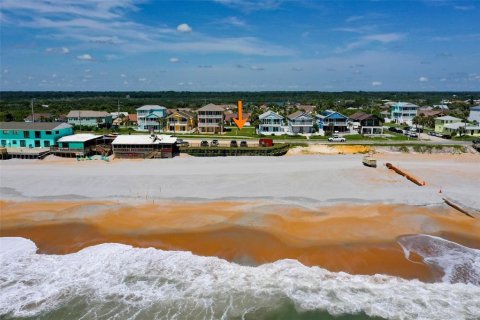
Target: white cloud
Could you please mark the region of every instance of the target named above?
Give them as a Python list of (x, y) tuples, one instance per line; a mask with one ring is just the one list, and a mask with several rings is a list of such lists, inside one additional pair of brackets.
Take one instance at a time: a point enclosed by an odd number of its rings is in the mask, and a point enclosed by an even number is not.
[(128, 77), (124, 74), (120, 74), (120, 77), (124, 78)]
[(238, 18), (239, 17), (232, 16), (231, 17), (227, 17), (225, 18), (220, 21), (221, 23), (230, 25), (238, 27), (244, 27), (246, 26), (246, 22), (245, 21)]
[(48, 47), (50, 48), (46, 48), (45, 51), (47, 53), (65, 54), (67, 54), (71, 51), (66, 47), (62, 47), (56, 48)]
[(428, 77), (422, 76), (420, 77), (419, 77), (418, 81), (423, 82), (428, 82), (429, 81)]
[(176, 57), (173, 57), (169, 59), (170, 63), (177, 63), (181, 60), (180, 59)]
[(89, 61), (93, 60), (93, 57), (89, 54), (83, 54), (76, 57), (79, 60), (85, 61)]
[(251, 70), (256, 71), (263, 71), (264, 69), (263, 67), (255, 65), (254, 65), (250, 67)]
[(371, 85), (375, 87), (377, 86), (381, 86), (383, 83), (379, 81), (372, 81)]
[(187, 24), (185, 23), (181, 23), (183, 24), (178, 25), (176, 29), (179, 32), (184, 33), (188, 33), (192, 32), (192, 28)]
[(364, 19), (364, 16), (352, 16), (348, 17), (345, 21), (347, 22), (351, 22), (359, 20)]
[(143, 82), (147, 81), (147, 79), (143, 77), (141, 78), (139, 78), (138, 81)]
[(213, 0), (216, 2), (227, 6), (233, 8), (248, 12), (254, 11), (265, 10), (274, 10), (278, 8), (284, 0)]
[(361, 37), (357, 40), (349, 44), (344, 47), (336, 50), (339, 52), (343, 52), (352, 50), (357, 48), (366, 46), (373, 43), (377, 43), (386, 44), (399, 41), (405, 38), (406, 34), (400, 33), (386, 33), (382, 34), (376, 34), (366, 35)]
[(466, 5), (464, 6), (454, 6), (454, 9), (463, 11), (467, 11), (474, 10), (475, 8), (475, 6), (471, 5)]

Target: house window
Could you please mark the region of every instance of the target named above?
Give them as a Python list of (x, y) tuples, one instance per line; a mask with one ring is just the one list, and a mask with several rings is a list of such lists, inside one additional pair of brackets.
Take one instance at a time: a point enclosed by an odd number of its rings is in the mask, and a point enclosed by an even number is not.
[(20, 147), (26, 147), (26, 143), (25, 140), (20, 140)]
[(40, 138), (41, 136), (41, 132), (39, 131), (35, 131), (35, 138)]
[(12, 140), (12, 144), (15, 144), (16, 146), (17, 142), (16, 140)]
[(56, 132), (55, 130), (55, 134), (59, 134), (59, 133), (58, 129)]
[(29, 131), (25, 131), (23, 132), (24, 138), (29, 138), (30, 136), (30, 132)]
[(50, 131), (46, 131), (46, 135), (51, 135), (53, 133)]
[(8, 134), (9, 132), (9, 130), (3, 130), (3, 134)]
[(6, 140), (1, 140), (1, 144), (3, 148), (4, 147), (6, 146)]
[(14, 130), (13, 132), (16, 136), (17, 134), (18, 136), (19, 132), (18, 130)]
[(50, 147), (50, 141), (44, 141), (44, 146), (46, 147)]
[(40, 147), (40, 141), (39, 140), (35, 140), (35, 147)]

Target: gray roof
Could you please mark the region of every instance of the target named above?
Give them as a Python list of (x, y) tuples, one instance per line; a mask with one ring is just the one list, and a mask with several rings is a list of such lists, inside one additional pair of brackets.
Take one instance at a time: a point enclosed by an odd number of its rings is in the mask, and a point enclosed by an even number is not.
[(82, 110), (72, 110), (67, 114), (67, 118), (90, 117), (88, 118), (102, 118), (107, 116), (111, 116), (108, 112), (102, 111)]
[(454, 117), (450, 116), (441, 116), (443, 117), (438, 117), (434, 119), (443, 120), (452, 120), (450, 121), (456, 120), (461, 121), (461, 119), (459, 118)]
[(297, 118), (298, 117), (302, 116), (309, 117), (307, 118), (313, 119), (310, 115), (302, 111), (297, 111), (287, 116), (288, 119), (293, 120)]
[(48, 131), (61, 129), (66, 128), (70, 128), (73, 126), (67, 123), (55, 122), (37, 122), (33, 123), (29, 122), (0, 122), (0, 130), (43, 130)]
[(224, 111), (226, 110), (222, 107), (211, 103), (204, 106), (197, 110), (198, 111)]
[(160, 110), (167, 109), (166, 107), (158, 105), (146, 105), (142, 106), (136, 109), (137, 110)]
[(272, 115), (279, 119), (284, 119), (284, 117), (278, 114), (273, 111), (269, 110), (264, 113), (260, 115), (259, 114), (259, 119), (261, 120), (265, 118), (270, 115)]

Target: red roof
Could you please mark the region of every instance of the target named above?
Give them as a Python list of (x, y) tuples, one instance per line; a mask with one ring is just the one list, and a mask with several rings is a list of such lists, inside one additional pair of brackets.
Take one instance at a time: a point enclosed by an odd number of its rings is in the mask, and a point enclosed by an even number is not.
[(129, 121), (133, 122), (137, 122), (138, 118), (137, 120), (137, 114), (128, 114), (128, 117)]
[[(230, 121), (234, 119), (235, 118), (237, 118), (238, 114), (236, 113), (228, 113), (226, 114), (225, 115), (225, 121)], [(249, 119), (251, 115), (251, 113), (243, 113), (243, 118), (245, 119)]]

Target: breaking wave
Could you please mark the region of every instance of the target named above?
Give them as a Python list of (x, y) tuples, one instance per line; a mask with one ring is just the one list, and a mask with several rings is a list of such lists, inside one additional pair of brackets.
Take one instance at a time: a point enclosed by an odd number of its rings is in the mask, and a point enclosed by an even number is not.
[(469, 248), (458, 244), (435, 236), (419, 234), (420, 235), (413, 235), (403, 236), (398, 239), (398, 243), (402, 246), (406, 259), (411, 259), (411, 253), (415, 253), (421, 257), (424, 263), (437, 269), (442, 275), (442, 281), (450, 283), (470, 283), (480, 287), (480, 250)]
[[(188, 252), (166, 251), (150, 248), (144, 249), (118, 244), (105, 244), (93, 246), (72, 254), (62, 255), (51, 255), (37, 254), (35, 243), (23, 238), (0, 238), (0, 317), (19, 317), (85, 319), (228, 319), (235, 318), (258, 319), (267, 317), (270, 312), (281, 305), (292, 305), (298, 313), (315, 311), (326, 312), (331, 315), (359, 314), (390, 319), (480, 319), (480, 287), (472, 283), (427, 283), (383, 275), (365, 276), (331, 272), (318, 267), (307, 267), (295, 260), (283, 260), (255, 267), (243, 266), (217, 258), (196, 256)], [(415, 248), (402, 241), (402, 245), (411, 250)]]

